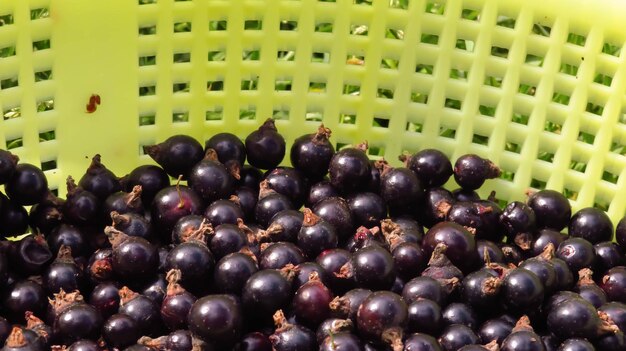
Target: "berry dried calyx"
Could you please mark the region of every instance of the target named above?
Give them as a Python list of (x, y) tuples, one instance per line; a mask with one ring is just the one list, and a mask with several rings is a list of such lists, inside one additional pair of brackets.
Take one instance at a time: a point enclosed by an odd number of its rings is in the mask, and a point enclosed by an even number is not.
[(53, 294), (54, 298), (49, 300), (50, 305), (57, 315), (66, 309), (75, 304), (82, 303), (85, 301), (79, 290), (67, 293), (62, 288), (58, 293)]

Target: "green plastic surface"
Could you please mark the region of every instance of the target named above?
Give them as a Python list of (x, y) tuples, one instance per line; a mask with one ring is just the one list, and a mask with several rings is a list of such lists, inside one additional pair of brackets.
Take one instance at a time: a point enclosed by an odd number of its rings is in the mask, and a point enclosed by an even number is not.
[[(615, 222), (624, 215), (626, 204), (626, 28), (626, 3), (622, 0), (453, 0), (443, 1), (409, 0), (337, 1), (252, 0), (0, 0), (0, 147), (6, 147), (26, 161), (44, 167), (55, 189), (69, 174), (80, 176), (95, 153), (102, 154), (103, 162), (121, 176), (137, 164), (152, 162), (140, 152), (142, 145), (155, 143), (175, 133), (188, 133), (202, 141), (218, 131), (230, 130), (243, 137), (268, 117), (274, 117), (289, 143), (302, 133), (314, 131), (321, 120), (333, 130), (333, 141), (340, 144), (369, 140), (372, 156), (382, 156), (396, 163), (399, 153), (430, 147), (440, 148), (453, 158), (471, 152), (493, 159), (504, 171), (502, 179), (489, 181), (482, 194), (496, 189), (499, 200), (521, 200), (529, 187), (562, 190), (571, 198), (574, 209), (594, 205), (606, 209)], [(93, 114), (85, 112), (90, 95), (99, 94), (103, 102)]]

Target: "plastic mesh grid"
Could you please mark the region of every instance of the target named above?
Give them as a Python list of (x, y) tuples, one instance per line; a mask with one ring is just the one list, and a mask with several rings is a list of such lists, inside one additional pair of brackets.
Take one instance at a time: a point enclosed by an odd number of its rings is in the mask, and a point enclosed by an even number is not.
[[(626, 19), (626, 7), (613, 1), (595, 1), (593, 6), (582, 0), (509, 2), (493, 0), (436, 1), (424, 0), (329, 1), (245, 0), (139, 0), (128, 19), (134, 31), (111, 34), (137, 37), (132, 47), (123, 52), (135, 63), (132, 79), (115, 83), (133, 93), (124, 116), (111, 116), (138, 130), (124, 139), (133, 151), (121, 157), (128, 164), (149, 161), (140, 148), (176, 133), (190, 133), (202, 141), (219, 130), (232, 130), (242, 138), (269, 116), (278, 119), (278, 127), (291, 142), (297, 135), (314, 130), (321, 120), (333, 130), (333, 140), (340, 146), (358, 140), (369, 140), (373, 157), (383, 156), (394, 163), (400, 153), (427, 147), (440, 148), (453, 158), (471, 152), (490, 157), (504, 169), (503, 178), (489, 182), (483, 193), (496, 189), (499, 200), (521, 200), (527, 187), (561, 189), (571, 198), (576, 209), (593, 204), (607, 210), (614, 220), (624, 215), (626, 200), (618, 195), (626, 191), (626, 94), (625, 33), (615, 24)], [(64, 149), (76, 146), (65, 140), (60, 148), (54, 140), (38, 144), (38, 134), (68, 123), (71, 117), (59, 110), (36, 112), (38, 102), (55, 100), (55, 80), (36, 82), (34, 72), (50, 71), (55, 57), (52, 50), (28, 51), (35, 41), (48, 40), (56, 22), (48, 18), (30, 21), (29, 14), (33, 8), (55, 8), (55, 2), (10, 0), (0, 3), (0, 18), (10, 13), (20, 30), (8, 25), (0, 27), (0, 49), (15, 47), (18, 55), (0, 58), (0, 82), (18, 77), (19, 85), (0, 89), (0, 104), (6, 120), (0, 125), (0, 145), (22, 138), (23, 146), (13, 150), (28, 160), (57, 160), (64, 176), (84, 170), (86, 161), (64, 158)], [(28, 129), (20, 120), (37, 119), (36, 130)], [(20, 107), (21, 118), (7, 118), (6, 112)], [(72, 39), (52, 36), (52, 44)], [(93, 145), (107, 145), (93, 137)]]

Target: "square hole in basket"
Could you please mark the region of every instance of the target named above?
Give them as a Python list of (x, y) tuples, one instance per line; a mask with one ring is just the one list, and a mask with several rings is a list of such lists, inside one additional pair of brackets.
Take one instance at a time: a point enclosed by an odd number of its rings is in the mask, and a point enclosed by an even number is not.
[(41, 170), (44, 171), (48, 171), (53, 170), (57, 168), (57, 161), (55, 160), (48, 160), (50, 161), (41, 162)]
[(229, 23), (225, 20), (211, 20), (213, 21), (209, 21), (209, 30), (212, 31), (223, 31), (227, 30), (228, 24)]
[(405, 35), (405, 31), (401, 29), (387, 28), (385, 31), (385, 38), (387, 39), (404, 40)]
[(288, 108), (280, 108), (278, 109), (274, 109), (272, 112), (272, 116), (271, 118), (275, 120), (289, 120), (290, 117)]
[(154, 85), (150, 85), (148, 86), (140, 86), (138, 91), (140, 97), (143, 96), (152, 96), (156, 94), (156, 86)]
[(309, 90), (307, 91), (314, 93), (322, 93), (326, 92), (327, 83), (325, 82), (310, 82), (309, 85)]
[(295, 51), (277, 51), (277, 60), (280, 61), (294, 61), (295, 59)]
[(34, 9), (31, 9), (30, 12), (30, 18), (31, 20), (35, 20), (47, 18), (49, 17), (49, 9), (47, 8), (38, 8)]
[(305, 114), (305, 120), (311, 122), (322, 122), (324, 114), (320, 111), (307, 111)]
[(311, 56), (311, 62), (324, 63), (329, 63), (330, 61), (330, 56), (331, 56), (330, 52), (313, 52)]
[(405, 128), (406, 131), (408, 132), (421, 133), (423, 129), (423, 124), (412, 122), (407, 122)]
[(577, 172), (584, 173), (586, 169), (587, 165), (586, 163), (577, 161), (571, 161), (569, 167), (570, 169), (575, 171)]
[(412, 92), (410, 97), (410, 101), (416, 103), (427, 104), (428, 102), (428, 95), (426, 94), (421, 93), (417, 92)]
[(564, 188), (562, 192), (563, 195), (567, 198), (573, 200), (577, 200), (578, 194), (579, 194), (578, 191), (568, 188)]
[(479, 10), (469, 9), (463, 9), (461, 13), (461, 18), (472, 21), (479, 21), (480, 17), (480, 12)]
[(375, 127), (384, 128), (388, 128), (389, 126), (389, 120), (388, 118), (378, 117), (374, 117), (372, 121), (372, 126)]
[(506, 151), (519, 154), (521, 151), (521, 147), (519, 144), (511, 142), (506, 142), (505, 145), (505, 149)]
[(399, 66), (399, 61), (398, 59), (390, 58), (382, 58), (381, 61), (380, 66), (381, 68), (392, 69), (397, 70)]
[(454, 99), (450, 98), (446, 98), (444, 106), (447, 108), (458, 110), (460, 110), (462, 106), (461, 101), (459, 100)]
[(38, 51), (50, 49), (51, 45), (50, 39), (43, 39), (45, 40), (35, 41), (32, 43), (32, 47), (33, 51)]
[(369, 33), (369, 26), (362, 24), (352, 24), (350, 27), (350, 34), (352, 35), (367, 36)]
[(258, 49), (256, 50), (246, 50), (242, 51), (242, 60), (247, 61), (256, 61), (260, 60), (260, 50)]
[(513, 18), (507, 16), (500, 15), (497, 19), (496, 24), (497, 26), (514, 29), (516, 24), (516, 20)]
[(532, 31), (535, 34), (542, 36), (549, 37), (551, 33), (551, 27), (535, 23), (533, 26)]
[(16, 55), (16, 47), (14, 46), (10, 46), (8, 47), (0, 48), (0, 58), (4, 58), (14, 56)]
[(496, 107), (489, 106), (485, 105), (480, 105), (479, 107), (479, 111), (481, 115), (492, 117), (494, 117), (496, 112)]
[(211, 121), (222, 120), (223, 118), (223, 110), (220, 108), (216, 108), (212, 110), (207, 110), (205, 116), (205, 120), (207, 121)]
[(356, 118), (357, 118), (356, 114), (341, 113), (339, 116), (339, 123), (342, 124), (352, 124), (352, 125), (356, 123)]
[(174, 83), (172, 86), (172, 92), (175, 93), (180, 93), (189, 92), (190, 90), (190, 83), (186, 82), (182, 82), (178, 83)]
[(189, 53), (174, 53), (173, 56), (173, 62), (176, 63), (189, 63), (191, 59), (191, 54)]
[(570, 101), (570, 96), (566, 95), (562, 93), (555, 92), (552, 97), (552, 101), (556, 103), (564, 105), (568, 105)]
[(174, 33), (180, 33), (191, 32), (192, 28), (192, 23), (188, 21), (186, 22), (180, 22), (174, 23), (173, 28)]
[(608, 86), (610, 87), (612, 83), (613, 79), (613, 77), (601, 74), (597, 74), (595, 78), (594, 77), (594, 82), (603, 85)]
[(35, 82), (45, 81), (53, 79), (52, 78), (52, 70), (45, 70), (41, 71), (38, 71), (34, 73)]
[(456, 135), (456, 130), (454, 129), (442, 127), (440, 127), (440, 131), (439, 134), (440, 136), (445, 138), (454, 139)]
[(429, 0), (426, 5), (425, 12), (433, 14), (442, 15), (444, 14), (445, 10), (445, 4), (439, 1), (433, 0)]
[(51, 131), (40, 132), (39, 135), (39, 140), (40, 144), (42, 142), (54, 140), (56, 139), (56, 135), (55, 130), (49, 130)]
[(216, 80), (214, 81), (207, 81), (207, 91), (223, 91), (224, 89), (224, 84), (223, 80)]
[(607, 54), (613, 56), (619, 56), (621, 49), (621, 47), (619, 46), (613, 45), (609, 43), (604, 43), (603, 47), (602, 48), (602, 53)]
[(12, 14), (6, 14), (4, 15), (0, 15), (0, 26), (10, 25), (14, 24), (14, 18)]
[(377, 96), (378, 98), (389, 99), (393, 99), (394, 97), (394, 91), (391, 89), (382, 88), (378, 88), (377, 91)]
[(530, 116), (519, 113), (513, 113), (512, 119), (511, 120), (512, 122), (524, 125), (528, 125), (529, 120)]
[(37, 102), (37, 112), (42, 112), (54, 110), (55, 106), (55, 102), (54, 99), (46, 99)]
[(615, 184), (617, 184), (617, 182), (619, 178), (619, 176), (611, 173), (608, 171), (604, 171), (602, 176), (602, 180)]
[(9, 150), (21, 147), (23, 146), (23, 140), (20, 136), (19, 138), (9, 139), (6, 140), (6, 150)]
[(474, 52), (475, 47), (475, 43), (473, 40), (461, 39), (457, 39), (455, 46), (457, 49), (462, 50), (469, 52)]
[(391, 8), (406, 9), (404, 10), (408, 9), (409, 5), (409, 0), (390, 0), (389, 3), (389, 7)]
[(367, 5), (372, 6), (372, 1), (374, 0), (352, 0), (353, 3), (359, 5)]
[(314, 30), (315, 32), (328, 33), (332, 33), (333, 31), (334, 26), (333, 23), (327, 22), (316, 23), (315, 26)]
[(476, 134), (473, 134), (472, 141), (473, 144), (486, 145), (488, 145), (489, 137)]
[(361, 89), (359, 85), (345, 84), (343, 85), (342, 94), (345, 95), (349, 95), (356, 96), (360, 95), (360, 89)]
[(533, 66), (542, 67), (543, 65), (544, 58), (540, 56), (538, 56), (531, 54), (527, 54), (525, 60), (525, 64)]
[(244, 108), (240, 109), (239, 114), (239, 119), (242, 120), (255, 120), (256, 118), (256, 109), (253, 107), (247, 107), (249, 108)]
[(363, 56), (354, 55), (350, 54), (351, 55), (347, 55), (346, 62), (346, 64), (350, 65), (359, 66), (363, 66), (365, 63), (365, 57)]
[(491, 55), (493, 56), (505, 58), (508, 58), (509, 50), (510, 49), (496, 46), (492, 46), (491, 49)]
[(368, 145), (367, 154), (370, 156), (376, 156), (380, 157), (384, 156), (385, 152), (385, 147), (382, 145)]
[(439, 36), (434, 34), (422, 34), (421, 37), (421, 43), (425, 43), (428, 44), (437, 45), (439, 41)]
[(562, 125), (549, 121), (545, 121), (544, 127), (544, 131), (551, 133), (557, 134), (561, 134), (562, 129)]
[(569, 33), (567, 38), (567, 42), (575, 45), (584, 46), (586, 42), (586, 38), (585, 36), (572, 33)]
[(579, 67), (574, 65), (566, 64), (561, 64), (559, 71), (560, 72), (568, 75), (575, 76), (577, 75)]
[(144, 126), (155, 125), (156, 120), (156, 116), (154, 114), (151, 114), (147, 115), (140, 115), (138, 121), (139, 119), (139, 126)]
[[(513, 182), (515, 178), (515, 173), (513, 172), (507, 171), (502, 169), (499, 178), (506, 181), (511, 182)], [(496, 198), (496, 202), (502, 207), (500, 208), (505, 208), (508, 203), (506, 200), (501, 200)]]
[(519, 93), (531, 96), (535, 96), (536, 91), (536, 87), (524, 84), (520, 84), (518, 90)]
[(503, 78), (500, 77), (486, 76), (484, 80), (484, 85), (489, 86), (500, 88), (502, 85)]
[(18, 86), (18, 80), (17, 76), (14, 77), (6, 79), (0, 81), (0, 89), (3, 89), (1, 90), (12, 88)]
[(138, 4), (141, 5), (153, 4), (157, 3), (157, 0), (138, 0)]
[(469, 72), (456, 69), (454, 69), (454, 68), (450, 70), (450, 74), (449, 76), (451, 79), (467, 81), (467, 77), (468, 73)]
[(263, 24), (262, 20), (245, 20), (244, 23), (244, 30), (262, 30)]
[(172, 122), (175, 123), (179, 123), (188, 122), (189, 120), (189, 112), (187, 111), (183, 112), (174, 112), (172, 115)]
[(535, 178), (532, 178), (531, 180), (530, 187), (533, 188), (540, 190), (542, 190), (546, 188), (546, 182)]
[(595, 135), (582, 131), (580, 131), (578, 135), (578, 140), (591, 145), (595, 142)]
[(156, 65), (156, 56), (154, 55), (151, 55), (147, 56), (140, 56), (138, 60), (138, 63), (140, 67), (143, 66), (147, 66)]
[(586, 111), (593, 114), (600, 116), (602, 115), (604, 110), (604, 106), (591, 103), (592, 102), (588, 102), (586, 106)]
[(537, 155), (537, 159), (550, 163), (551, 163), (555, 160), (554, 159), (555, 154), (550, 152), (540, 150)]
[(278, 91), (291, 91), (292, 89), (292, 80), (284, 79), (277, 79), (275, 82), (275, 90)]
[(243, 80), (241, 81), (240, 90), (245, 91), (253, 91), (258, 89), (258, 79), (251, 79), (247, 80)]
[(420, 73), (431, 75), (432, 75), (434, 70), (434, 66), (433, 65), (421, 64), (417, 64), (416, 67), (415, 72)]
[(207, 60), (210, 61), (225, 61), (226, 55), (226, 51), (224, 50), (218, 50), (216, 51), (209, 51), (207, 56)]
[(297, 30), (298, 25), (298, 21), (282, 20), (279, 23), (279, 30), (284, 31), (293, 31)]
[(21, 113), (21, 106), (16, 106), (18, 107), (14, 107), (3, 109), (3, 120), (13, 119), (15, 118), (19, 118), (22, 116)]
[(139, 35), (141, 36), (150, 35), (154, 35), (157, 33), (157, 29), (156, 25), (148, 25), (150, 26), (145, 26), (139, 27), (138, 32)]

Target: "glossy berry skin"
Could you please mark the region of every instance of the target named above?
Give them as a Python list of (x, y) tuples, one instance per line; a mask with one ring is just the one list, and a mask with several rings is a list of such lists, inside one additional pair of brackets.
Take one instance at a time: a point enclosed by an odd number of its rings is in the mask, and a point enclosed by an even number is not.
[(274, 216), (278, 213), (285, 210), (291, 210), (295, 209), (293, 204), (290, 199), (286, 196), (278, 193), (272, 193), (258, 200), (255, 212), (255, 218), (258, 224), (263, 227), (267, 227), (271, 221)]
[(314, 351), (318, 350), (318, 346), (315, 335), (310, 329), (299, 325), (290, 325), (284, 328), (279, 328), (269, 337), (274, 351)]
[(188, 181), (189, 187), (195, 191), (205, 202), (209, 204), (218, 199), (223, 199), (227, 198), (233, 193), (235, 186), (235, 180), (226, 167), (220, 162), (205, 158), (193, 166), (190, 171), (188, 177)]
[(475, 190), (481, 187), (487, 179), (495, 178), (500, 175), (500, 170), (492, 162), (477, 155), (471, 154), (466, 154), (457, 159), (454, 165), (454, 179), (463, 189), (470, 190)]
[(384, 248), (378, 245), (369, 245), (359, 250), (352, 254), (351, 264), (354, 274), (354, 278), (358, 287), (373, 290), (385, 290), (390, 289), (394, 282), (396, 277), (395, 268), (393, 258), (389, 252)]
[(284, 267), (288, 264), (293, 264), (294, 266), (304, 262), (305, 258), (303, 252), (295, 244), (287, 242), (279, 242), (270, 244), (262, 251), (259, 257), (259, 269), (280, 269)]
[(291, 284), (279, 271), (272, 269), (261, 270), (253, 274), (247, 281), (242, 291), (242, 302), (247, 313), (261, 317), (269, 317), (276, 311), (285, 307), (291, 302), (292, 294), (292, 288)]
[(153, 301), (157, 304), (161, 304), (166, 294), (168, 282), (166, 280), (164, 274), (158, 274), (157, 276), (153, 276), (147, 283), (141, 281), (141, 294), (147, 297)]
[(215, 266), (215, 259), (212, 253), (204, 243), (193, 240), (178, 245), (170, 251), (167, 257), (167, 265), (168, 269), (179, 269), (182, 273), (182, 285), (186, 287), (195, 286), (200, 286), (208, 284), (211, 274)]
[(381, 291), (373, 293), (366, 298), (358, 309), (357, 316), (357, 327), (361, 335), (367, 340), (376, 341), (380, 340), (382, 333), (391, 328), (398, 328), (403, 329), (408, 322), (408, 307), (404, 300), (397, 294), (387, 291)]
[(170, 179), (167, 173), (162, 168), (155, 165), (141, 165), (132, 170), (123, 180), (124, 190), (128, 192), (132, 190), (134, 186), (139, 185), (142, 187), (141, 199), (143, 204), (147, 205), (151, 204), (156, 194), (161, 190), (170, 185)]
[(142, 215), (137, 214), (133, 213), (128, 213), (124, 215), (115, 216), (113, 220), (114, 227), (119, 230), (130, 236), (136, 236), (141, 237), (145, 239), (150, 239), (152, 235), (152, 227), (150, 222)]
[(62, 289), (65, 291), (72, 291), (84, 288), (84, 276), (82, 271), (74, 262), (58, 261), (52, 263), (46, 270), (42, 276), (43, 280), (43, 284), (46, 288), (49, 294), (58, 293)]
[(557, 285), (557, 278), (555, 269), (551, 262), (538, 258), (530, 258), (521, 263), (518, 267), (526, 269), (534, 273), (541, 281), (547, 295), (550, 295), (556, 289)]
[(97, 154), (92, 159), (92, 161), (85, 174), (79, 179), (78, 186), (83, 189), (90, 192), (98, 197), (103, 202), (109, 195), (121, 190), (121, 185), (116, 175), (104, 166), (101, 162), (101, 156)]
[(107, 344), (113, 347), (122, 348), (132, 345), (141, 337), (140, 331), (135, 320), (124, 314), (114, 314), (105, 321), (103, 326), (102, 335)]
[(225, 346), (230, 345), (234, 345), (242, 333), (243, 323), (243, 318), (242, 309), (239, 302), (233, 297), (229, 295), (209, 295), (196, 301), (189, 312), (188, 321), (190, 331), (197, 335), (204, 340), (210, 342), (214, 342)]
[(29, 280), (22, 280), (7, 287), (3, 295), (3, 300), (2, 304), (3, 308), (3, 316), (13, 323), (23, 323), (24, 319), (24, 315), (26, 311), (30, 311), (37, 315), (42, 315), (47, 303), (46, 295), (41, 285)]
[(407, 328), (409, 332), (416, 332), (425, 333), (431, 335), (437, 335), (441, 330), (443, 326), (443, 320), (441, 307), (434, 301), (427, 299), (419, 299), (408, 305), (408, 326)]
[[(59, 225), (62, 221), (61, 205), (53, 204), (39, 203), (39, 204), (32, 206), (29, 212), (29, 224), (36, 232), (48, 235), (53, 228)], [(0, 218), (2, 218), (2, 212), (3, 204), (5, 198), (1, 195), (0, 196), (4, 199), (0, 199)], [(8, 223), (1, 219), (0, 219), (4, 223)], [(0, 231), (0, 235), (2, 235), (2, 231)]]
[(63, 211), (64, 217), (71, 223), (82, 225), (95, 221), (101, 214), (101, 202), (95, 195), (88, 191), (78, 188), (68, 193), (67, 199), (63, 206)]
[(565, 196), (556, 191), (545, 189), (537, 192), (528, 197), (527, 203), (529, 207), (533, 209), (536, 219), (537, 228), (548, 228), (560, 231), (568, 225), (571, 215), (571, 205)]
[(439, 338), (439, 342), (445, 351), (453, 351), (458, 350), (462, 347), (467, 345), (476, 344), (478, 341), (478, 336), (468, 327), (464, 325), (458, 324), (454, 324), (445, 328)]
[(154, 301), (147, 297), (142, 295), (139, 295), (127, 302), (122, 302), (119, 309), (119, 313), (127, 315), (137, 322), (137, 325), (140, 331), (141, 335), (155, 335), (160, 333), (161, 325), (159, 306)]
[(100, 349), (96, 342), (89, 340), (80, 340), (71, 344), (67, 350), (68, 351), (100, 351)]
[(294, 313), (298, 322), (310, 327), (315, 328), (326, 319), (330, 317), (330, 309), (329, 304), (333, 298), (332, 292), (319, 280), (310, 280), (299, 288), (298, 289), (293, 297), (292, 306)]
[(424, 199), (421, 210), (418, 213), (418, 218), (422, 224), (428, 227), (432, 227), (436, 224), (445, 220), (449, 210), (456, 200), (448, 190), (438, 187), (433, 188), (429, 188), (425, 190)]
[(518, 233), (530, 232), (536, 229), (536, 221), (535, 214), (531, 207), (522, 202), (514, 201), (507, 205), (499, 216), (499, 221), (501, 225), (506, 231), (509, 236), (513, 236)]
[(10, 179), (14, 173), (16, 169), (17, 163), (19, 162), (19, 158), (11, 153), (10, 151), (0, 149), (0, 184), (6, 184)]
[(539, 230), (532, 244), (531, 255), (536, 256), (542, 253), (545, 249), (548, 244), (552, 243), (556, 249), (558, 246), (569, 237), (567, 235), (551, 229), (544, 228), (544, 229)]
[(235, 346), (234, 351), (272, 351), (272, 345), (267, 336), (259, 332), (252, 332), (243, 336), (240, 342)]
[(531, 331), (517, 331), (509, 335), (502, 343), (500, 350), (503, 351), (545, 351), (545, 347), (540, 337), (535, 333)]
[(139, 279), (150, 276), (157, 271), (159, 260), (158, 252), (155, 246), (143, 238), (137, 237), (130, 237), (113, 250), (112, 261), (113, 270), (121, 277), (128, 280)]
[(47, 242), (51, 252), (55, 256), (58, 252), (59, 248), (63, 245), (67, 246), (71, 248), (73, 257), (80, 257), (89, 254), (90, 249), (82, 228), (68, 224), (62, 224), (52, 230), (51, 234), (47, 238)]
[(453, 173), (452, 165), (448, 157), (440, 151), (435, 149), (423, 149), (408, 158), (407, 163), (407, 168), (413, 171), (417, 176), (425, 187), (438, 187), (444, 185)]
[(296, 268), (296, 274), (293, 281), (293, 289), (296, 290), (303, 285), (308, 282), (310, 277), (311, 273), (316, 272), (321, 282), (327, 285), (329, 278), (326, 273), (321, 266), (314, 261), (308, 261), (297, 265)]
[(93, 290), (88, 300), (88, 303), (96, 308), (96, 309), (104, 319), (107, 319), (114, 314), (118, 312), (120, 300), (119, 295), (119, 287), (114, 282), (104, 282), (97, 285)]
[(626, 304), (619, 302), (610, 302), (605, 304), (598, 308), (598, 310), (606, 313), (620, 330), (626, 329)]
[(620, 246), (623, 250), (626, 250), (626, 217), (623, 217), (618, 223), (615, 230), (615, 240)]
[(603, 211), (592, 207), (588, 207), (580, 210), (573, 215), (570, 220), (568, 234), (573, 237), (580, 237), (594, 244), (604, 241), (610, 241), (613, 236), (613, 225), (607, 214)]
[(230, 161), (236, 162), (240, 165), (244, 164), (246, 157), (246, 150), (242, 141), (235, 135), (231, 133), (223, 132), (225, 133), (219, 133), (214, 135), (205, 142), (205, 150), (212, 149), (216, 151), (220, 163), (225, 164)]
[(187, 291), (182, 291), (176, 294), (166, 295), (163, 300), (160, 311), (161, 319), (165, 325), (171, 332), (179, 329), (187, 329), (187, 317), (197, 298)]
[(263, 172), (257, 168), (249, 165), (245, 165), (240, 168), (239, 172), (240, 178), (237, 185), (247, 187), (256, 191), (259, 191), (261, 181), (263, 177)]
[(421, 298), (428, 299), (434, 301), (441, 306), (446, 302), (447, 296), (442, 287), (435, 279), (422, 276), (414, 278), (406, 283), (403, 289), (402, 294), (403, 299), (409, 304), (414, 302)]
[(477, 331), (477, 335), (480, 337), (481, 343), (486, 344), (492, 341), (492, 340), (496, 340), (498, 344), (501, 344), (506, 337), (511, 334), (514, 324), (506, 320), (499, 318), (494, 318), (496, 319), (491, 319), (482, 324)]
[(221, 258), (228, 254), (239, 251), (240, 249), (248, 244), (246, 236), (238, 226), (233, 224), (223, 224), (218, 226), (214, 230), (214, 235), (211, 236), (209, 240), (209, 247), (216, 260)]
[(339, 275), (341, 267), (351, 260), (351, 254), (346, 250), (338, 248), (324, 251), (316, 258), (316, 262), (320, 265), (325, 272), (327, 277), (329, 277), (328, 286), (334, 292), (338, 294), (346, 292), (355, 287), (353, 279), (340, 276)]
[(331, 185), (335, 188), (344, 193), (350, 193), (365, 190), (370, 180), (371, 175), (371, 166), (368, 158), (365, 152), (356, 148), (345, 148), (336, 152), (332, 158), (329, 165), (329, 177)]
[(385, 219), (387, 214), (387, 207), (385, 201), (377, 194), (369, 192), (362, 193), (356, 193), (347, 198), (348, 205), (350, 209), (355, 227), (363, 226), (370, 228), (379, 225), (381, 220)]
[(283, 160), (285, 153), (285, 139), (278, 133), (273, 119), (268, 119), (259, 128), (248, 135), (245, 140), (245, 145), (249, 164), (260, 169), (271, 169), (279, 165)]
[(324, 339), (320, 345), (319, 350), (322, 351), (360, 351), (364, 349), (363, 343), (358, 337), (353, 334), (345, 332), (340, 332)]
[(307, 207), (312, 207), (316, 204), (322, 200), (327, 198), (339, 196), (339, 192), (332, 186), (330, 182), (326, 180), (323, 180), (312, 185), (309, 190), (308, 196), (305, 202)]
[(142, 192), (139, 188), (131, 189), (131, 192), (119, 191), (108, 196), (102, 204), (102, 212), (108, 223), (112, 211), (115, 211), (120, 214), (126, 214), (131, 213), (143, 215), (144, 213), (144, 206), (140, 195), (137, 195), (137, 192)]
[(48, 190), (48, 184), (47, 179), (42, 171), (37, 167), (33, 165), (25, 163), (17, 165), (11, 177), (5, 185), (5, 190), (8, 197), (17, 204), (25, 206), (33, 205), (41, 201), (45, 196)]
[(609, 301), (616, 301), (626, 303), (626, 266), (618, 266), (612, 268), (605, 273), (601, 280), (599, 285), (603, 289), (606, 294)]
[(539, 307), (543, 301), (545, 290), (541, 281), (535, 274), (528, 270), (521, 268), (517, 268), (508, 272), (503, 280), (500, 294), (502, 303), (507, 310), (516, 313), (523, 313), (526, 311), (531, 311)]
[(237, 224), (237, 219), (244, 218), (244, 214), (240, 206), (233, 202), (229, 200), (225, 200), (221, 199), (223, 200), (218, 200), (209, 205), (204, 212), (204, 217), (209, 220), (213, 227), (216, 227), (222, 224)]
[[(563, 339), (578, 337), (582, 337), (591, 339), (598, 336), (598, 330), (600, 322), (596, 309), (588, 301), (578, 298), (570, 298), (563, 301), (552, 308), (547, 317), (548, 326), (553, 334)], [(571, 317), (576, 315), (576, 319)]]
[(182, 175), (186, 180), (191, 168), (204, 157), (204, 151), (202, 146), (198, 141), (191, 137), (186, 135), (175, 135), (158, 144), (150, 146), (144, 146), (144, 152), (157, 162), (171, 177), (177, 178)]
[(93, 306), (83, 303), (78, 303), (63, 310), (55, 319), (53, 327), (55, 334), (62, 339), (65, 343), (69, 343), (83, 339), (95, 339), (100, 335), (102, 324), (101, 316)]
[(469, 305), (462, 303), (451, 303), (442, 310), (442, 316), (443, 324), (446, 325), (461, 324), (466, 326), (473, 330), (477, 329), (479, 320), (476, 314)]
[(406, 168), (387, 168), (381, 173), (380, 194), (390, 208), (401, 209), (404, 211), (413, 207), (420, 203), (423, 197), (423, 187), (416, 175), (410, 170)]
[(338, 236), (339, 242), (343, 242), (354, 233), (354, 224), (351, 212), (348, 203), (343, 198), (337, 197), (331, 197), (318, 202), (312, 209), (315, 214), (335, 227)]
[(496, 305), (498, 301), (500, 289), (500, 280), (495, 273), (495, 272), (489, 269), (482, 269), (465, 276), (461, 284), (461, 297), (462, 301), (473, 307), (480, 308), (487, 308)]
[(393, 248), (392, 255), (396, 272), (399, 277), (407, 281), (419, 275), (423, 271), (427, 264), (428, 258), (419, 244), (412, 242), (403, 242)]
[(201, 215), (204, 207), (201, 198), (191, 188), (180, 185), (178, 186), (170, 186), (163, 189), (156, 194), (151, 206), (151, 220), (154, 226), (161, 235), (162, 239), (166, 240), (170, 240), (171, 232), (178, 220), (183, 217), (189, 215)]
[(27, 210), (22, 206), (13, 201), (10, 200), (0, 193), (0, 223), (4, 223), (0, 228), (0, 237), (7, 237), (18, 236), (25, 233), (28, 229), (29, 219)]
[(601, 242), (594, 245), (596, 259), (594, 271), (603, 272), (613, 267), (618, 266), (622, 266), (626, 264), (626, 257), (623, 250), (621, 248), (617, 243), (609, 241), (604, 241), (606, 242)]
[(478, 252), (480, 262), (486, 262), (485, 249), (489, 255), (491, 262), (500, 263), (504, 263), (504, 254), (498, 245), (490, 241), (486, 240), (476, 240), (477, 254)]
[(308, 191), (307, 186), (301, 172), (300, 171), (290, 167), (277, 167), (270, 171), (269, 170), (265, 176), (265, 180), (268, 182), (269, 188), (287, 197), (291, 201), (295, 208), (299, 208), (303, 205), (307, 191)]
[(244, 219), (247, 221), (252, 221), (254, 218), (254, 212), (257, 204), (258, 198), (258, 192), (250, 188), (243, 186), (239, 186), (241, 187), (236, 188), (234, 194), (238, 199), (239, 205), (244, 215)]
[(292, 165), (310, 179), (319, 179), (325, 176), (328, 171), (330, 161), (334, 154), (335, 150), (332, 144), (328, 139), (330, 135), (330, 131), (321, 126), (318, 133), (307, 134), (295, 139), (290, 151), (290, 158)]
[(8, 261), (15, 271), (27, 276), (41, 274), (47, 265), (52, 261), (54, 257), (47, 244), (42, 236), (36, 236), (30, 235), (23, 238), (18, 242), (13, 244), (12, 250), (9, 252)]
[(430, 335), (421, 333), (415, 333), (408, 336), (404, 343), (406, 351), (442, 351), (444, 350), (436, 339)]
[(577, 272), (583, 268), (592, 268), (595, 262), (595, 251), (592, 244), (583, 238), (569, 238), (561, 243), (556, 250), (556, 256), (566, 262), (572, 272)]
[(584, 339), (576, 338), (572, 338), (564, 341), (559, 347), (556, 351), (594, 351), (597, 349), (590, 342)]
[(284, 210), (274, 215), (271, 221), (270, 226), (280, 226), (281, 230), (280, 233), (274, 234), (271, 239), (274, 241), (281, 241), (296, 242), (298, 234), (302, 228), (303, 220), (304, 216), (302, 212), (295, 210)]
[(321, 219), (318, 222), (312, 225), (302, 225), (296, 240), (298, 246), (306, 256), (312, 259), (316, 257), (325, 250), (337, 248), (338, 242), (338, 237), (334, 226)]
[(447, 214), (447, 220), (474, 230), (476, 239), (490, 240), (496, 242), (501, 241), (503, 236), (499, 224), (499, 218), (501, 211), (497, 205), (489, 201), (480, 200), (471, 202), (459, 201), (453, 204)]
[(249, 277), (258, 271), (257, 263), (249, 256), (242, 253), (233, 253), (225, 256), (217, 262), (214, 272), (213, 280), (214, 280), (218, 292), (236, 295), (240, 295), (245, 284)]
[(441, 222), (432, 227), (426, 234), (423, 241), (423, 248), (428, 255), (432, 254), (434, 249), (437, 244), (442, 243), (447, 246), (445, 254), (453, 264), (462, 270), (466, 271), (474, 267), (478, 262), (478, 255), (476, 251), (476, 244), (473, 235), (461, 225), (451, 222)]

